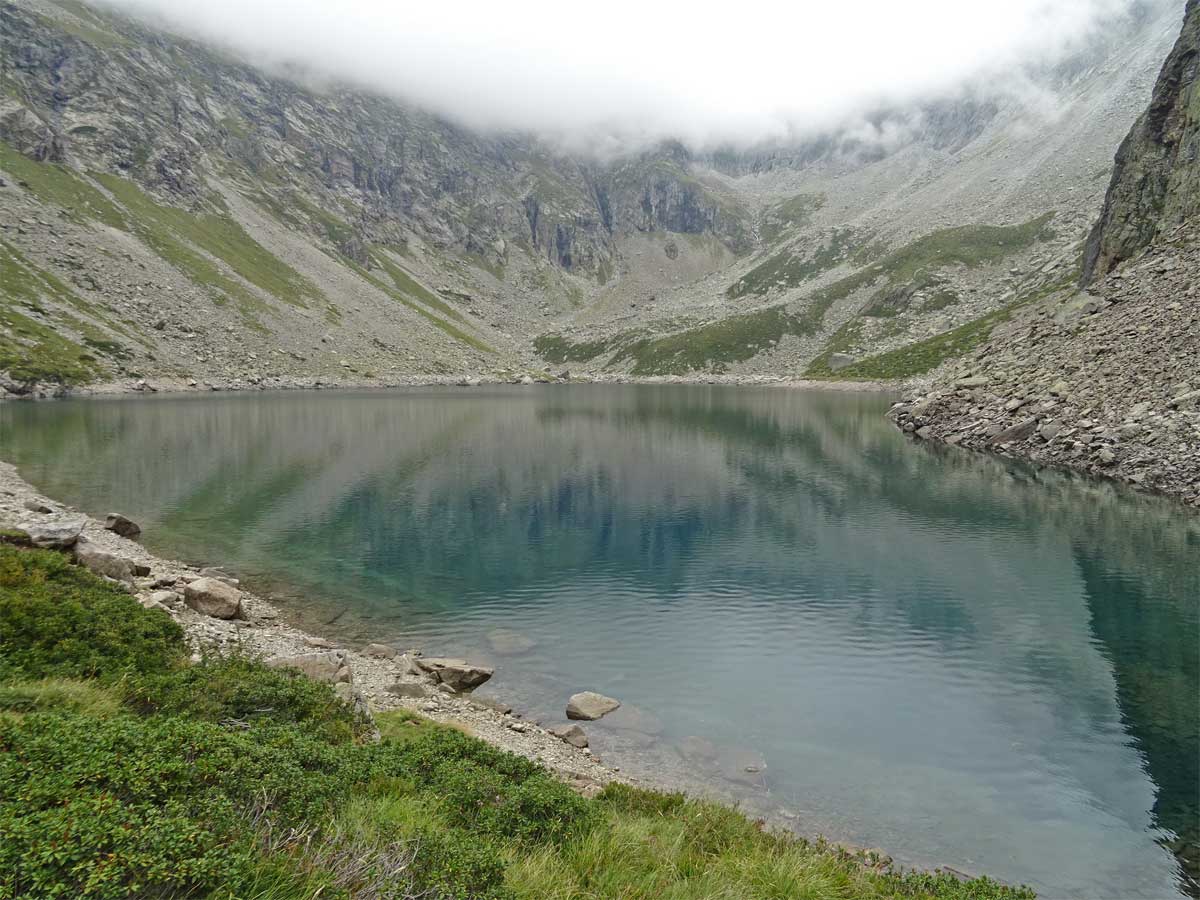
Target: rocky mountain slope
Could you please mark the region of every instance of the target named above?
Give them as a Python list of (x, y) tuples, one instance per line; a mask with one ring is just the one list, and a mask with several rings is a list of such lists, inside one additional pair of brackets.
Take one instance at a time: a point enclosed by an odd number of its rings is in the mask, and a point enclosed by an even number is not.
[(1200, 505), (1200, 218), (1200, 79), (1200, 0), (1188, 0), (1183, 30), (1157, 81), (1148, 111), (1140, 118), (1121, 147), (1101, 218), (1089, 239), (1084, 291), (1065, 289), (997, 324), (990, 337), (921, 395), (897, 407), (894, 414), (905, 429), (919, 436), (1115, 477)]
[[(478, 134), (381, 96), (322, 84), (302, 73), (269, 73), (216, 50), (72, 0), (0, 0), (0, 371), (14, 392), (36, 383), (159, 382), (231, 385), (361, 381), (387, 382), (440, 375), (493, 377), (561, 369), (646, 375), (712, 373), (907, 375), (930, 369), (991, 330), (991, 316), (1074, 279), (1082, 238), (1101, 200), (1112, 150), (1138, 114), (1177, 28), (1177, 1), (1150, 0), (1053, 69), (1018, 73), (1009, 85), (977, 85), (913, 108), (884, 110), (845, 129), (803, 143), (697, 153), (671, 143), (605, 160), (565, 152), (528, 135)], [(920, 351), (898, 364), (880, 356), (915, 345)]]

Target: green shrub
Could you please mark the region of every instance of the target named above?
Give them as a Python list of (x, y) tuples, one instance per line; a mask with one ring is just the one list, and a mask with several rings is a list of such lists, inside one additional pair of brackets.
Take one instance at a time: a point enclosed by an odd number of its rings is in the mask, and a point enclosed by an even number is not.
[(436, 898), (440, 900), (508, 900), (514, 896), (505, 884), (505, 867), (503, 858), (495, 846), (473, 835), (457, 830), (436, 831), (425, 830), (413, 835), (416, 848), (412, 871), (414, 887), (421, 892), (418, 896)]
[(125, 672), (163, 672), (182, 658), (185, 647), (181, 628), (161, 611), (144, 609), (133, 597), (73, 564), (64, 555), (48, 551), (24, 550), (0, 543), (0, 678), (90, 677), (119, 675)]
[(351, 707), (340, 699), (329, 685), (268, 667), (262, 663), (242, 656), (207, 658), (200, 663), (164, 673), (155, 673), (129, 678), (125, 684), (128, 701), (141, 713), (181, 715), (212, 722), (225, 722), (248, 726), (265, 724), (298, 726), (308, 735), (334, 743), (342, 743), (353, 739), (362, 729)]

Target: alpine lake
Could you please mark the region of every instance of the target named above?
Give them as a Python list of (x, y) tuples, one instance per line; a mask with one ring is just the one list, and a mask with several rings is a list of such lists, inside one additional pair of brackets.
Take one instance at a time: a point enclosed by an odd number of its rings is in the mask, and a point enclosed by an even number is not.
[(593, 751), (625, 772), (732, 801), (797, 832), (884, 849), (904, 866), (943, 866), (1032, 886), (1045, 898), (1169, 898), (1200, 893), (1200, 518), (1174, 504), (1108, 484), (908, 440), (885, 419), (887, 395), (763, 387), (578, 385), (166, 396), (0, 404), (0, 455), (48, 495), (98, 516), (117, 510), (142, 523), (144, 543), (159, 554), (225, 568), (285, 607), (291, 622), (350, 645), (383, 642), (495, 665), (498, 673), (479, 693), (501, 697), (532, 718), (558, 723), (570, 693), (593, 689), (622, 700), (621, 710), (587, 727)]

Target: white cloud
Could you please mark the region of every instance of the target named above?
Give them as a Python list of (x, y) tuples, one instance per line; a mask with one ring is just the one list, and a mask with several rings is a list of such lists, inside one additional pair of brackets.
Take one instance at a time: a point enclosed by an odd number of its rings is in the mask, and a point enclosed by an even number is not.
[[(1138, 0), (792, 0), (746, 0), (718, 5), (640, 0), (571, 3), (560, 0), (394, 2), (390, 0), (103, 0), (131, 13), (159, 16), (180, 30), (227, 46), (264, 64), (296, 64), (397, 96), (476, 127), (532, 130), (556, 137), (594, 140), (676, 136), (695, 144), (780, 137), (875, 103), (902, 101), (944, 91), (984, 72), (1009, 73), (1028, 61), (1052, 61), (1088, 37), (1096, 26), (1128, 13)], [(1151, 0), (1181, 7), (1184, 0)]]

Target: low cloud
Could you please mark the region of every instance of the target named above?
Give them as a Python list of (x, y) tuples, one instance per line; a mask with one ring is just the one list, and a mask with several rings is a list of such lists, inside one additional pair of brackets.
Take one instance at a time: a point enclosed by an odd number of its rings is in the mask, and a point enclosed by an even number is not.
[(1011, 0), (984, 3), (959, 0), (858, 0), (854, 2), (750, 0), (710, 9), (694, 4), (617, 0), (587, 4), (524, 0), (514, 2), (402, 3), (385, 0), (102, 0), (105, 4), (231, 49), (249, 60), (272, 66), (289, 66), (383, 92), (476, 128), (533, 131), (554, 139), (600, 147), (675, 136), (694, 146), (779, 140), (835, 123), (858, 111), (935, 96), (984, 77), (1008, 78), (1031, 66), (1050, 65), (1143, 8), (1183, 7), (1183, 0)]

